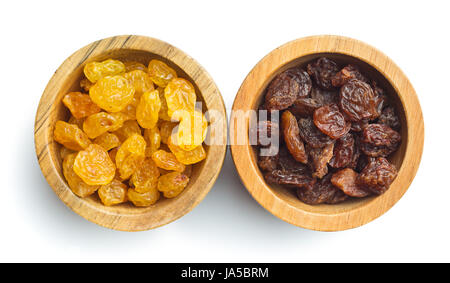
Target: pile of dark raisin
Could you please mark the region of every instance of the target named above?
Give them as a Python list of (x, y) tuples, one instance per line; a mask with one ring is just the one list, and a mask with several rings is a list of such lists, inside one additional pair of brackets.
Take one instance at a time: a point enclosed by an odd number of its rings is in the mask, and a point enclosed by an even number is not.
[(401, 142), (400, 129), (400, 121), (384, 90), (378, 86), (377, 82), (364, 75), (357, 66), (351, 64), (341, 68), (330, 59), (323, 57), (307, 65), (306, 71), (299, 67), (289, 69), (276, 76), (267, 87), (265, 101), (259, 110), (280, 111), (279, 123), (273, 120), (259, 120), (257, 129), (260, 135), (269, 133), (274, 126), (279, 130), (279, 152), (273, 156), (264, 156), (259, 154), (258, 164), (267, 182), (286, 186), (295, 189), (300, 200), (308, 204), (334, 204), (350, 199), (382, 194), (388, 189), (397, 175), (397, 169), (386, 158), (398, 148)]

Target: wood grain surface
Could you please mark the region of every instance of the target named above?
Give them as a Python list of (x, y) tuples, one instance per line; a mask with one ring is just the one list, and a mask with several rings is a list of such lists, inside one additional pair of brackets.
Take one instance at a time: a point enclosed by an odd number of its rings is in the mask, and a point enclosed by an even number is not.
[[(180, 50), (160, 40), (142, 36), (129, 35), (107, 38), (94, 42), (80, 49), (63, 62), (49, 82), (42, 96), (37, 110), (35, 122), (35, 145), (37, 157), (43, 174), (49, 184), (62, 201), (74, 211), (88, 220), (108, 228), (125, 231), (138, 231), (152, 229), (169, 223), (181, 217), (190, 211), (203, 200), (217, 179), (225, 158), (227, 129), (225, 106), (219, 90), (210, 76), (195, 60)], [(162, 60), (177, 71), (178, 76), (189, 79), (195, 87), (197, 95), (203, 102), (203, 110), (214, 110), (222, 115), (224, 119), (214, 121), (223, 134), (223, 140), (213, 145), (206, 146), (207, 158), (200, 163), (194, 166), (190, 182), (182, 194), (173, 199), (162, 199), (152, 206), (145, 208), (137, 208), (130, 204), (125, 204), (109, 207), (103, 205), (96, 195), (85, 198), (80, 198), (73, 194), (67, 185), (62, 174), (59, 152), (60, 145), (53, 141), (53, 133), (54, 125), (57, 120), (68, 118), (68, 112), (61, 102), (62, 96), (71, 91), (79, 91), (79, 82), (82, 77), (83, 68), (86, 62), (104, 60), (110, 58), (124, 60), (134, 60), (146, 64), (152, 59)]]
[(423, 149), (424, 137), (424, 126), (421, 108), (416, 93), (408, 79), (396, 64), (380, 51), (362, 42), (349, 38), (324, 35), (298, 39), (287, 43), (271, 52), (260, 61), (251, 71), (245, 79), (238, 92), (233, 105), (233, 110), (230, 121), (230, 140), (248, 131), (248, 117), (241, 123), (235, 114), (237, 110), (247, 111), (257, 109), (263, 97), (264, 91), (269, 82), (279, 73), (291, 67), (299, 65), (304, 66), (308, 62), (322, 56), (326, 56), (340, 63), (349, 62), (358, 64), (364, 72), (378, 80), (381, 87), (385, 89), (391, 101), (399, 114), (402, 124), (402, 144), (395, 154), (388, 159), (396, 165), (400, 172), (388, 191), (382, 196), (357, 199), (334, 205), (308, 205), (300, 201), (295, 195), (296, 191), (273, 185), (267, 185), (258, 167), (256, 154), (253, 148), (249, 143), (247, 134), (244, 144), (231, 145), (233, 159), (241, 179), (252, 196), (266, 209), (279, 218), (289, 223), (308, 229), (324, 231), (337, 231), (358, 227), (371, 221), (383, 214), (393, 206), (405, 194), (413, 179), (419, 166)]

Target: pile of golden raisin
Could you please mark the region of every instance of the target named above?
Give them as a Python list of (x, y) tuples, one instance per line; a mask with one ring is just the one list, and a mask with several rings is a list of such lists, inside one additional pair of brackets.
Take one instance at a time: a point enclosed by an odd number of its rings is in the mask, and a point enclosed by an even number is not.
[(150, 206), (160, 199), (160, 192), (167, 198), (173, 198), (179, 195), (188, 184), (193, 164), (198, 163), (207, 157), (203, 146), (208, 124), (203, 113), (195, 107), (197, 98), (194, 87), (188, 80), (178, 77), (175, 71), (162, 61), (152, 59), (147, 66), (138, 62), (122, 62), (118, 60), (109, 59), (101, 62), (92, 62), (85, 65), (84, 70), (85, 77), (80, 82), (81, 89), (89, 94), (81, 92), (70, 92), (64, 96), (62, 102), (72, 113), (68, 121), (57, 121), (54, 130), (54, 139), (62, 145), (63, 173), (71, 190), (80, 197), (86, 197), (96, 192), (104, 205), (111, 206), (129, 201), (140, 207)]

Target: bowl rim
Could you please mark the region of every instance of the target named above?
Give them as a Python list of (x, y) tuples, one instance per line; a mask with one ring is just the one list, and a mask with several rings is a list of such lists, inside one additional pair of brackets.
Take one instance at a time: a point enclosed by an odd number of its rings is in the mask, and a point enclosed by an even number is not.
[[(103, 227), (121, 231), (143, 231), (160, 227), (174, 221), (187, 214), (203, 200), (211, 189), (218, 177), (224, 162), (227, 149), (226, 143), (209, 145), (209, 151), (203, 167), (196, 180), (203, 180), (192, 186), (200, 187), (195, 195), (190, 193), (182, 194), (173, 200), (181, 206), (176, 212), (169, 212), (155, 221), (150, 216), (149, 212), (133, 214), (113, 214), (108, 207), (103, 210), (76, 196), (72, 192), (58, 172), (49, 145), (53, 143), (51, 130), (53, 126), (49, 120), (50, 114), (57, 108), (55, 101), (65, 80), (79, 67), (91, 59), (106, 53), (123, 49), (151, 53), (167, 60), (183, 70), (193, 81), (200, 91), (207, 109), (214, 109), (222, 113), (226, 117), (226, 110), (222, 95), (212, 78), (202, 66), (191, 57), (179, 49), (165, 42), (155, 38), (137, 35), (120, 35), (97, 40), (81, 48), (68, 57), (58, 68), (48, 83), (42, 95), (36, 112), (34, 134), (36, 155), (42, 172), (51, 188), (66, 205), (76, 213), (88, 220)], [(225, 117), (218, 127), (223, 130), (225, 140), (227, 136), (227, 122)]]
[(424, 125), (422, 112), (416, 92), (406, 76), (392, 60), (379, 50), (361, 41), (351, 38), (333, 35), (317, 35), (297, 39), (286, 43), (270, 52), (258, 62), (246, 77), (238, 91), (233, 104), (229, 125), (230, 129), (230, 140), (238, 130), (248, 132), (249, 120), (247, 116), (243, 129), (238, 129), (234, 114), (236, 110), (246, 111), (251, 109), (253, 104), (262, 94), (267, 81), (281, 68), (291, 62), (302, 57), (324, 53), (341, 54), (355, 58), (368, 64), (375, 69), (388, 80), (398, 95), (405, 112), (407, 130), (406, 147), (404, 158), (397, 177), (391, 185), (390, 189), (384, 194), (372, 199), (363, 205), (348, 211), (337, 211), (333, 213), (319, 213), (303, 210), (288, 203), (277, 195), (265, 182), (263, 177), (258, 173), (259, 169), (252, 157), (252, 148), (245, 134), (245, 145), (231, 144), (231, 154), (235, 165), (242, 182), (251, 195), (261, 206), (280, 219), (296, 226), (312, 230), (323, 231), (339, 231), (355, 228), (368, 223), (385, 213), (401, 198), (408, 189), (418, 169), (423, 151), (424, 137)]

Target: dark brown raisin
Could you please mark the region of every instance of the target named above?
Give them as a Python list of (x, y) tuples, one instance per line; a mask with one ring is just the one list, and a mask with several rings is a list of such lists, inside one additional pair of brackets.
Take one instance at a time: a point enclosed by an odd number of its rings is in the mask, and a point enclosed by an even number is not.
[(362, 171), (358, 176), (357, 180), (357, 184), (362, 187), (369, 190), (374, 193), (379, 195), (384, 193), (389, 188), (391, 184), (397, 176), (397, 171), (394, 165), (390, 164), (388, 160), (382, 157), (380, 157), (371, 161)]
[(320, 131), (315, 125), (312, 119), (310, 118), (303, 118), (298, 121), (299, 128), (299, 132), (302, 139), (305, 142), (310, 146), (314, 148), (321, 148), (325, 146), (334, 142), (334, 140)]
[(281, 170), (273, 170), (273, 171), (266, 172), (264, 176), (267, 182), (275, 184), (285, 185), (295, 187), (300, 187), (304, 188), (309, 187), (314, 183), (314, 179), (312, 178), (310, 174), (303, 174), (296, 172), (287, 171)]
[(339, 101), (339, 91), (337, 90), (325, 90), (315, 87), (314, 86), (311, 92), (311, 98), (316, 100), (322, 106), (330, 104), (337, 104)]
[(397, 131), (399, 131), (401, 128), (400, 120), (396, 114), (395, 113), (395, 109), (391, 106), (385, 107), (382, 111), (377, 123), (380, 124), (386, 125)]
[(401, 140), (401, 135), (397, 132), (392, 129), (387, 125), (379, 124), (370, 124), (365, 127), (362, 133), (362, 142), (375, 146), (384, 146), (397, 148), (397, 147)]
[(311, 98), (298, 98), (294, 103), (289, 109), (294, 115), (298, 117), (303, 117), (301, 118), (312, 116), (315, 110), (322, 106), (322, 105), (318, 100)]
[(286, 109), (292, 105), (297, 98), (306, 97), (308, 96), (311, 90), (312, 84), (308, 74), (304, 71), (300, 69), (296, 68), (292, 68), (280, 74), (273, 79), (269, 85), (267, 91), (265, 98), (265, 105), (268, 110), (282, 110)]
[(342, 168), (347, 166), (353, 161), (355, 149), (355, 141), (352, 134), (348, 133), (336, 141), (333, 152), (333, 156), (329, 163), (331, 167), (338, 168)]
[(307, 204), (314, 205), (325, 203), (336, 203), (344, 200), (347, 198), (342, 196), (341, 191), (331, 183), (331, 174), (327, 174), (324, 178), (317, 182), (310, 188), (301, 188), (297, 190), (297, 195), (299, 199), (303, 202)]
[(340, 100), (339, 105), (341, 109), (348, 118), (352, 121), (358, 121), (366, 119), (370, 120), (378, 116), (377, 109), (377, 101), (372, 89), (368, 84), (358, 80), (352, 79), (343, 86), (340, 91)]
[(351, 123), (346, 121), (343, 114), (339, 111), (339, 107), (335, 104), (323, 106), (315, 110), (313, 117), (314, 123), (319, 130), (333, 139), (338, 139), (346, 134), (350, 131)]
[(332, 85), (335, 87), (340, 87), (347, 83), (350, 79), (356, 79), (367, 83), (369, 80), (362, 74), (357, 66), (350, 64), (345, 67), (336, 74), (332, 79)]
[(320, 87), (324, 89), (332, 89), (333, 87), (332, 83), (332, 79), (336, 74), (339, 70), (338, 65), (333, 61), (327, 58), (323, 57), (314, 62), (307, 65), (307, 71), (309, 75), (313, 77), (316, 84)]

